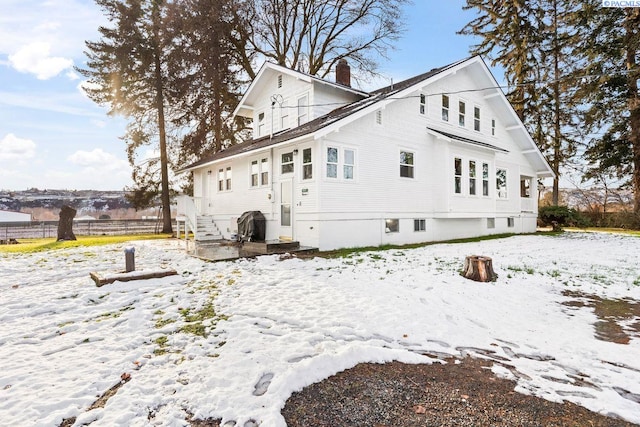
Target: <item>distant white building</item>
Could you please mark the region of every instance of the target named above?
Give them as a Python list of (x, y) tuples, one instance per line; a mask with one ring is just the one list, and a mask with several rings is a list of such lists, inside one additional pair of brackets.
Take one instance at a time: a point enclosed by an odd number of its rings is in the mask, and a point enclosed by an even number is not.
[(0, 210), (0, 223), (7, 222), (31, 222), (32, 218), (31, 214), (11, 211)]

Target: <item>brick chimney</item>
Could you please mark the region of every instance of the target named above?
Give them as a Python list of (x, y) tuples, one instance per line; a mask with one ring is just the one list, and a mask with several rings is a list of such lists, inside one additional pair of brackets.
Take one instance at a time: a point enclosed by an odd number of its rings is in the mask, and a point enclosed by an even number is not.
[(350, 67), (345, 58), (339, 60), (335, 70), (336, 76), (336, 83), (349, 87), (351, 87), (351, 82), (350, 84), (351, 76)]

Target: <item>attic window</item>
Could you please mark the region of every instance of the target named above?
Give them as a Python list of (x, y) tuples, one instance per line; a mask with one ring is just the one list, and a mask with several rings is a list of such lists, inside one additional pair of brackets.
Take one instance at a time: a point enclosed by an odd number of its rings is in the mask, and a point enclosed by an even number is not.
[(277, 82), (277, 86), (278, 88), (282, 88), (282, 75), (278, 75)]
[(257, 133), (258, 131), (258, 136), (262, 136), (264, 133), (264, 127), (265, 123), (264, 120), (265, 114), (263, 113), (259, 113), (258, 118), (258, 126)]
[(376, 117), (375, 115), (376, 124), (381, 125), (382, 125), (382, 110), (378, 110), (377, 112), (376, 110)]
[(461, 101), (459, 101), (459, 126), (464, 127), (465, 125), (466, 106), (465, 102)]
[(447, 95), (442, 95), (442, 120), (445, 121), (449, 121), (449, 96)]
[(476, 131), (480, 131), (480, 108), (476, 106), (475, 108), (474, 106), (474, 130)]
[(497, 120), (493, 119), (491, 121), (491, 132), (492, 136), (495, 136), (496, 125), (496, 121)]
[(424, 115), (426, 111), (426, 95), (422, 94), (420, 94), (420, 103), (419, 110), (420, 114)]

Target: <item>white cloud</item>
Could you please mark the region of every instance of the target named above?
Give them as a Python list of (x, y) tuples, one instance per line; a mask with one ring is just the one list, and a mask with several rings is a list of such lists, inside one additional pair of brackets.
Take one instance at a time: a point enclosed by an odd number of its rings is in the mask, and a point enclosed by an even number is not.
[(32, 140), (20, 138), (9, 132), (0, 142), (0, 161), (11, 160), (20, 160), (32, 158), (35, 156), (36, 145)]
[(33, 42), (21, 48), (13, 54), (8, 56), (10, 65), (16, 70), (21, 72), (35, 74), (39, 80), (46, 80), (56, 76), (65, 70), (73, 67), (73, 61), (67, 58), (50, 56), (51, 44), (43, 42)]
[(80, 79), (80, 76), (78, 74), (71, 70), (70, 70), (65, 74), (68, 79), (69, 77), (69, 80), (76, 80)]
[(118, 158), (112, 154), (106, 152), (100, 148), (97, 148), (91, 151), (87, 151), (81, 150), (77, 151), (68, 157), (69, 161), (77, 166), (88, 167), (110, 168), (114, 165), (127, 165), (126, 161)]

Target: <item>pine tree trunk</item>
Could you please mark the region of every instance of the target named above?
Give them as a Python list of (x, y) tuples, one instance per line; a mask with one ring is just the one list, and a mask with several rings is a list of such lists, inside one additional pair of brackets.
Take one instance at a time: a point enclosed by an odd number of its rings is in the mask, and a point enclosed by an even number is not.
[(498, 278), (493, 269), (492, 262), (492, 258), (484, 256), (471, 255), (473, 256), (467, 256), (465, 259), (462, 275), (468, 279), (481, 282), (487, 282), (494, 281)]

